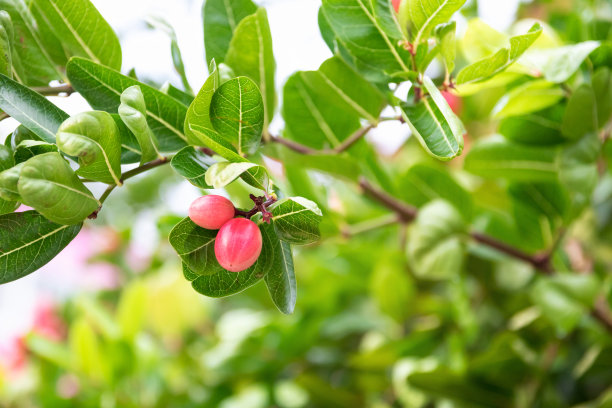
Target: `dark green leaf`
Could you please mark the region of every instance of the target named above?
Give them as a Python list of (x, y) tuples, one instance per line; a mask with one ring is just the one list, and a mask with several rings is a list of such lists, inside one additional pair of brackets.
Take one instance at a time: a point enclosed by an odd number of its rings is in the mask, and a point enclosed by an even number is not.
[(538, 112), (531, 113), (527, 115), (510, 117), (504, 119), (500, 122), (499, 131), (503, 136), (512, 141), (523, 144), (534, 145), (554, 145), (563, 143), (567, 140), (561, 135), (561, 123), (564, 113), (565, 108), (561, 105), (557, 105)]
[(67, 74), (73, 86), (89, 103), (94, 109), (106, 111), (110, 113), (117, 113), (121, 101), (119, 96), (128, 88), (135, 85), (140, 86), (147, 108), (147, 118), (150, 128), (157, 137), (162, 152), (175, 151), (185, 146), (186, 138), (183, 133), (183, 128), (187, 108), (180, 102), (156, 89), (129, 77), (123, 75), (116, 71), (87, 60), (75, 57), (70, 60), (67, 66)]
[(1, 109), (26, 127), (47, 142), (51, 143), (55, 143), (55, 135), (59, 127), (64, 120), (68, 118), (68, 115), (49, 101), (43, 96), (16, 82), (5, 76), (0, 74), (0, 109)]
[(247, 77), (239, 77), (223, 84), (216, 90), (212, 98), (210, 108), (210, 119), (215, 130), (236, 147), (239, 155), (246, 153), (251, 154), (255, 152), (260, 143), (264, 122), (264, 107), (261, 94), (255, 83)]
[(40, 141), (32, 140), (24, 140), (15, 148), (14, 155), (15, 163), (19, 164), (24, 162), (37, 155), (46, 153), (51, 152), (57, 152), (58, 150), (56, 145)]
[(290, 198), (282, 199), (273, 206), (271, 211), (273, 215), (273, 223), (277, 234), (280, 239), (291, 244), (302, 245), (313, 243), (320, 239), (319, 224), (321, 222), (322, 214), (316, 203), (301, 197), (292, 197)]
[(0, 284), (10, 282), (30, 274), (50, 261), (77, 235), (81, 228), (81, 224), (75, 225), (61, 225), (53, 223), (35, 211), (19, 212), (0, 216)]
[(208, 230), (200, 227), (195, 224), (188, 217), (184, 219), (173, 228), (169, 236), (170, 243), (178, 254), (185, 266), (198, 275), (207, 275), (216, 273), (223, 270), (215, 258), (214, 249), (214, 243), (218, 231), (214, 230)]
[(57, 134), (57, 144), (61, 151), (71, 156), (77, 157), (80, 167), (77, 171), (77, 175), (93, 180), (111, 184), (121, 185), (121, 143), (118, 130), (112, 117), (109, 113), (100, 111), (92, 111), (78, 114), (67, 119), (60, 127)]
[(595, 95), (593, 88), (589, 85), (583, 84), (573, 92), (566, 109), (562, 124), (562, 129), (563, 135), (572, 140), (576, 140), (584, 136), (589, 133), (596, 132), (598, 128), (597, 119), (597, 113)]
[(265, 275), (264, 279), (271, 298), (278, 309), (285, 314), (292, 314), (295, 307), (297, 296), (297, 291), (296, 280), (294, 271), (293, 258), (290, 245), (288, 243), (280, 241), (277, 237), (272, 226), (264, 223), (261, 228), (263, 234), (270, 239), (270, 246), (269, 250), (272, 258), (269, 270)]
[(180, 150), (171, 160), (171, 165), (175, 171), (188, 180), (189, 182), (197, 187), (207, 189), (213, 188), (205, 182), (205, 175), (208, 168), (216, 162), (213, 158), (202, 152), (196, 148), (189, 146)]
[(80, 223), (96, 210), (100, 206), (99, 202), (83, 184), (76, 175), (64, 158), (58, 153), (46, 153), (34, 157), (23, 164), (19, 176), (18, 189), (23, 203), (35, 209), (49, 220), (61, 224), (70, 225)]

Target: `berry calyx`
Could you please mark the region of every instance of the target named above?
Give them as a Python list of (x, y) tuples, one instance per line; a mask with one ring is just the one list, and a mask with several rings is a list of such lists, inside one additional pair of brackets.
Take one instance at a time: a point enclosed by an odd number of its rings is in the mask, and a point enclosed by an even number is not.
[(217, 195), (208, 195), (196, 199), (191, 205), (189, 209), (189, 218), (197, 225), (203, 228), (213, 230), (219, 229), (227, 222), (235, 216), (235, 209), (231, 201), (224, 197)]
[(239, 272), (247, 269), (253, 265), (257, 260), (262, 250), (262, 236), (260, 231), (255, 223), (245, 218), (236, 218), (229, 221), (222, 226), (217, 235), (214, 249), (217, 260), (222, 267), (227, 270), (233, 272)]

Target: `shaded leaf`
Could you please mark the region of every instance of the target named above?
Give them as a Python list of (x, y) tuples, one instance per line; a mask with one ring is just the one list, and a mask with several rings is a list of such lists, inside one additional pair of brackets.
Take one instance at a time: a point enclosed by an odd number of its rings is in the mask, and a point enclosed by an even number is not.
[(209, 66), (209, 70), (210, 74), (195, 98), (188, 108), (185, 121), (185, 133), (190, 144), (198, 145), (203, 142), (190, 130), (190, 125), (197, 125), (205, 128), (214, 129), (210, 117), (210, 107), (213, 95), (220, 85), (219, 71), (214, 59)]
[(191, 146), (189, 146), (180, 150), (171, 160), (171, 165), (175, 171), (185, 178), (192, 184), (199, 188), (210, 189), (213, 187), (205, 182), (205, 176), (207, 169), (217, 161), (214, 159), (197, 149)]
[(277, 237), (272, 226), (264, 223), (261, 227), (262, 231), (270, 241), (271, 263), (268, 271), (263, 278), (271, 298), (278, 309), (285, 314), (292, 314), (294, 310), (297, 298), (297, 288), (293, 262), (293, 258), (290, 245), (288, 243), (280, 241)]
[(15, 163), (17, 164), (22, 163), (37, 155), (46, 153), (51, 152), (57, 152), (58, 150), (56, 145), (40, 141), (32, 140), (24, 140), (15, 148), (14, 155)]
[(24, 163), (20, 163), (12, 167), (0, 172), (0, 198), (7, 201), (16, 201), (20, 200), (20, 197), (18, 189), (18, 184), (20, 173)]
[(60, 225), (52, 222), (34, 211), (19, 212), (0, 216), (0, 285), (23, 277), (35, 271), (53, 259), (80, 231), (82, 225)]
[(518, 143), (532, 145), (554, 145), (562, 143), (566, 141), (561, 132), (561, 123), (565, 110), (564, 106), (557, 105), (541, 111), (535, 112), (525, 115), (504, 118), (500, 123), (499, 127), (499, 131), (505, 138)]
[(575, 90), (569, 100), (562, 123), (562, 131), (563, 135), (572, 140), (576, 140), (584, 136), (589, 133), (596, 132), (598, 128), (597, 119), (597, 113), (595, 95), (593, 88), (587, 84), (583, 84)]
[(140, 163), (142, 164), (161, 156), (158, 149), (158, 140), (149, 127), (146, 116), (147, 112), (146, 104), (141, 90), (138, 85), (134, 85), (123, 91), (120, 97), (121, 103), (118, 108), (118, 113), (122, 120), (136, 138), (140, 147), (141, 157)]

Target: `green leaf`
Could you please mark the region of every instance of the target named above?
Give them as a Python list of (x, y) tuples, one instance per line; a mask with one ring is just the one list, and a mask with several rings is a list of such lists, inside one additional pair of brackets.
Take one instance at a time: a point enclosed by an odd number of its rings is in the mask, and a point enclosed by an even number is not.
[(15, 148), (14, 155), (15, 163), (17, 164), (22, 163), (37, 155), (46, 153), (51, 152), (57, 152), (58, 150), (56, 145), (40, 141), (32, 140), (24, 140)]
[(110, 26), (89, 0), (73, 0), (69, 1), (57, 0), (36, 0), (31, 2), (31, 6), (39, 12), (44, 21), (61, 41), (63, 46), (68, 52), (70, 56), (78, 56), (87, 58), (97, 63), (116, 69), (120, 69), (122, 60), (121, 49), (118, 38)]
[(18, 206), (18, 203), (14, 201), (15, 196), (9, 193), (9, 200), (5, 200), (3, 197), (3, 192), (1, 180), (1, 176), (4, 171), (12, 168), (15, 164), (12, 151), (6, 146), (0, 144), (0, 214), (4, 214), (13, 212)]
[(121, 142), (121, 164), (127, 164), (138, 163), (141, 159), (141, 150), (138, 141), (135, 136), (125, 124), (122, 120), (119, 114), (111, 114), (119, 133), (119, 137)]
[(473, 213), (473, 201), (471, 196), (463, 187), (459, 185), (447, 171), (434, 167), (423, 164), (416, 164), (409, 169), (399, 180), (398, 186), (397, 190), (403, 200), (415, 206), (420, 207), (433, 200), (438, 199), (443, 199), (454, 205), (459, 212), (464, 216), (466, 220), (470, 220)]
[(606, 67), (597, 70), (592, 77), (592, 87), (595, 94), (595, 99), (597, 106), (597, 120), (598, 128), (602, 128), (609, 121), (612, 114), (612, 73), (610, 69)]
[(576, 72), (587, 57), (596, 49), (601, 45), (598, 41), (588, 41), (580, 43), (561, 47), (534, 50), (526, 54), (522, 62), (536, 69), (541, 72), (546, 80), (556, 83), (561, 83), (566, 81)]
[(446, 101), (437, 88), (429, 78), (425, 76), (423, 83), (430, 97), (424, 97), (414, 107), (405, 103), (401, 104), (402, 113), (413, 133), (427, 152), (434, 157), (440, 160), (449, 160), (461, 154), (463, 147), (463, 136), (465, 130), (459, 118), (454, 114)]
[(445, 66), (448, 73), (452, 73), (455, 67), (456, 51), (456, 40), (455, 36), (456, 28), (456, 22), (452, 20), (452, 22), (438, 26), (435, 30), (435, 34), (438, 39), (440, 47), (440, 54), (442, 55)]
[(552, 227), (561, 226), (566, 218), (570, 207), (569, 198), (567, 193), (558, 182), (541, 183), (514, 183), (510, 185), (508, 190), (510, 195), (514, 201), (522, 206), (526, 206), (540, 215), (546, 216)]
[(499, 131), (504, 137), (512, 141), (522, 144), (546, 146), (560, 144), (566, 141), (561, 132), (561, 123), (565, 109), (562, 105), (557, 105), (541, 111), (531, 113), (526, 115), (509, 117), (505, 118), (500, 122)]
[(83, 184), (63, 157), (58, 153), (46, 153), (32, 158), (23, 164), (19, 177), (18, 190), (23, 203), (35, 209), (49, 220), (60, 224), (69, 225), (80, 223), (96, 210), (100, 206), (99, 202)]
[[(258, 174), (267, 174), (265, 167), (253, 163), (247, 162), (234, 163), (228, 162), (220, 162), (212, 165), (205, 174), (205, 180), (207, 184), (211, 185), (216, 189), (220, 189), (226, 186), (248, 171), (256, 168)], [(268, 187), (268, 182), (267, 177), (262, 177), (263, 182), (254, 187), (260, 188), (262, 190), (267, 191)]]
[(565, 274), (552, 277), (540, 277), (531, 290), (531, 297), (533, 301), (539, 308), (542, 312), (543, 316), (562, 334), (567, 334), (573, 329), (588, 312), (600, 290), (600, 283), (595, 275), (591, 274), (574, 275), (567, 275)]
[(220, 84), (219, 71), (214, 59), (209, 66), (209, 70), (210, 74), (195, 98), (188, 108), (185, 121), (185, 133), (190, 144), (198, 145), (203, 142), (190, 130), (190, 125), (197, 125), (205, 128), (214, 129), (210, 117), (210, 107), (213, 96)]
[(159, 16), (151, 16), (147, 18), (147, 23), (160, 30), (166, 33), (170, 40), (171, 51), (171, 55), (174, 67), (181, 79), (183, 87), (188, 94), (193, 94), (193, 91), (188, 81), (182, 56), (175, 30), (165, 19)]
[(205, 182), (205, 175), (210, 166), (216, 163), (216, 160), (192, 146), (188, 146), (180, 150), (171, 160), (171, 165), (175, 171), (185, 178), (192, 184), (200, 188), (209, 189), (214, 188)]
[(114, 70), (84, 59), (75, 57), (70, 60), (67, 66), (67, 74), (73, 87), (85, 98), (94, 109), (101, 110), (111, 113), (117, 113), (121, 102), (120, 98), (122, 93), (131, 86), (138, 85), (142, 91), (147, 109), (147, 120), (151, 129), (158, 139), (160, 150), (164, 152), (176, 151), (186, 145), (186, 136), (182, 133), (187, 109), (182, 103), (154, 88), (122, 74)]
[(569, 100), (562, 123), (562, 132), (564, 136), (571, 140), (577, 140), (589, 133), (596, 132), (598, 128), (597, 117), (597, 109), (594, 90), (589, 84), (583, 84), (575, 90)]
[(264, 121), (264, 107), (261, 95), (255, 83), (247, 77), (239, 77), (225, 83), (216, 90), (212, 98), (210, 108), (210, 118), (213, 126), (216, 131), (235, 146), (239, 155), (247, 153), (251, 154), (255, 152), (260, 143)]
[(271, 298), (278, 309), (285, 314), (292, 314), (295, 308), (297, 297), (297, 291), (292, 252), (289, 244), (281, 241), (277, 238), (273, 226), (264, 223), (261, 228), (263, 234), (270, 239), (270, 251), (271, 263), (268, 271), (263, 278)]
[(114, 121), (109, 113), (100, 111), (92, 111), (78, 114), (67, 119), (60, 127), (57, 134), (57, 144), (61, 151), (71, 156), (77, 157), (80, 167), (77, 171), (78, 176), (110, 184), (121, 185), (121, 143), (119, 133)]
[[(323, 0), (323, 13), (336, 35), (338, 40), (355, 58), (358, 68), (366, 67), (368, 71), (382, 71), (385, 75), (390, 75), (399, 71), (404, 72), (410, 71), (407, 63), (410, 59), (409, 53), (397, 44), (402, 37), (391, 38), (384, 27), (375, 16), (370, 1), (364, 0)], [(390, 7), (388, 1), (385, 7)]]
[(372, 272), (370, 283), (370, 290), (380, 310), (384, 313), (392, 317), (396, 322), (400, 323), (406, 320), (410, 314), (410, 302), (414, 296), (415, 292), (414, 284), (410, 276), (405, 270), (405, 262), (403, 258), (397, 259), (389, 254), (384, 254), (376, 264)]
[(564, 148), (561, 152), (559, 178), (569, 191), (584, 195), (585, 199), (591, 195), (598, 182), (598, 178), (597, 159), (601, 150), (601, 146), (597, 134), (593, 133)]
[(55, 135), (59, 127), (64, 120), (68, 118), (67, 114), (48, 100), (43, 96), (32, 90), (5, 76), (0, 74), (0, 109), (8, 114), (44, 140), (50, 143), (55, 143)]
[(231, 67), (237, 76), (247, 76), (256, 83), (263, 98), (264, 122), (263, 126), (266, 132), (274, 114), (276, 101), (275, 82), (275, 72), (276, 66), (272, 46), (272, 40), (266, 10), (260, 7), (254, 14), (244, 18), (237, 26), (233, 36), (224, 62)]
[(164, 93), (172, 97), (180, 102), (184, 105), (188, 107), (192, 103), (194, 99), (194, 95), (186, 92), (176, 87), (169, 82), (167, 82), (159, 89)]
[(410, 231), (408, 246), (408, 258), (417, 276), (428, 279), (443, 279), (457, 276), (461, 271), (465, 254), (465, 250), (462, 236), (465, 232), (465, 225), (462, 217), (456, 209), (446, 201), (440, 200), (434, 200), (421, 209)]
[(417, 44), (428, 39), (431, 32), (437, 25), (445, 23), (451, 18), (453, 14), (461, 8), (466, 0), (408, 0), (408, 11), (411, 22), (416, 31), (414, 43)]
[[(194, 225), (189, 225), (187, 221), (192, 222), (187, 218), (177, 225), (171, 233), (171, 243), (182, 258), (188, 257), (195, 269), (188, 264), (183, 263), (183, 271), (186, 278), (191, 281), (194, 289), (205, 296), (214, 297), (224, 297), (241, 292), (261, 280), (270, 269), (274, 259), (274, 240), (279, 241), (269, 228), (261, 228), (263, 245), (261, 253), (255, 264), (247, 270), (237, 273), (225, 271), (218, 263), (214, 255), (214, 238), (211, 233), (216, 235), (216, 231), (201, 232), (208, 231)], [(199, 242), (201, 247), (197, 248), (193, 243), (187, 245), (181, 244), (186, 238)], [(184, 254), (191, 251), (191, 255)], [(173, 235), (175, 243), (173, 243)]]
[(121, 103), (118, 108), (118, 113), (122, 120), (136, 138), (140, 147), (141, 155), (141, 164), (151, 161), (158, 157), (162, 157), (158, 149), (158, 142), (156, 137), (151, 130), (147, 122), (147, 109), (144, 97), (140, 88), (137, 84), (123, 91), (120, 97)]
[(519, 59), (528, 48), (532, 45), (542, 32), (542, 26), (536, 22), (526, 34), (514, 36), (509, 39), (510, 47), (501, 49), (489, 57), (482, 59), (462, 69), (457, 76), (457, 84), (463, 84), (482, 81), (491, 77), (503, 71)]
[(498, 102), (493, 109), (493, 116), (499, 119), (514, 116), (522, 115), (541, 110), (556, 104), (565, 97), (564, 90), (552, 83), (544, 80), (538, 80), (536, 81), (531, 81), (514, 88), (500, 100)]
[(385, 103), (383, 95), (371, 84), (364, 79), (338, 57), (334, 57), (324, 62), (317, 71), (304, 71), (298, 72), (291, 76), (284, 87), (283, 106), (283, 117), (286, 123), (287, 137), (313, 148), (320, 149), (327, 147), (336, 147), (360, 127), (359, 119), (363, 118), (375, 124)]
[(291, 197), (277, 201), (271, 209), (273, 215), (272, 219), (276, 233), (280, 239), (291, 244), (299, 245), (303, 245), (317, 242), (320, 238), (319, 224), (322, 218), (322, 214), (316, 203), (301, 197)]
[(0, 172), (0, 198), (6, 201), (17, 201), (21, 199), (18, 189), (18, 184), (20, 173), (24, 163), (20, 163), (12, 167)]
[(181, 259), (184, 265), (196, 274), (201, 275), (213, 274), (223, 270), (215, 258), (214, 247), (214, 243), (218, 231), (208, 230), (198, 226), (188, 217), (177, 224), (170, 233), (169, 238), (170, 243), (173, 247)]
[(53, 259), (80, 231), (82, 225), (60, 225), (52, 222), (33, 210), (24, 212), (8, 214), (0, 216), (0, 284), (2, 284), (19, 279), (35, 271)]
[(511, 180), (530, 181), (555, 181), (559, 170), (558, 157), (558, 151), (552, 148), (521, 145), (496, 137), (476, 142), (465, 159), (465, 169), (474, 174), (487, 178), (503, 178)]
[[(53, 80), (58, 80), (62, 79), (62, 75), (56, 66), (53, 59), (47, 49), (40, 32), (37, 28), (38, 24), (34, 17), (28, 4), (23, 0), (0, 0), (0, 10), (4, 10), (9, 13), (13, 24), (14, 31), (12, 61), (13, 67), (13, 77), (18, 81), (30, 86), (47, 86)], [(58, 45), (61, 50), (61, 44)], [(3, 84), (0, 88), (4, 88)]]
[(14, 32), (12, 23), (9, 13), (3, 10), (0, 10), (0, 74), (6, 75), (7, 77), (12, 78), (13, 76), (13, 71), (12, 56)]
[(203, 5), (204, 39), (206, 58), (208, 64), (215, 60), (219, 63), (224, 61), (227, 52), (230, 46), (230, 42), (239, 23), (246, 17), (257, 11), (257, 6), (250, 0), (235, 0), (231, 1), (221, 0), (206, 0)]

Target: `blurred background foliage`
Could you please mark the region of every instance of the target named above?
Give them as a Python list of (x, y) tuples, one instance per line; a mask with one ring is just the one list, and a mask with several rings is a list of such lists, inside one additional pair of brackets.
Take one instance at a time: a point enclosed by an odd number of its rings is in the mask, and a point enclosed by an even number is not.
[[(182, 188), (180, 179), (168, 168), (160, 168), (129, 183), (109, 199), (99, 220), (72, 244), (98, 248), (77, 265), (83, 272), (104, 264), (110, 268), (101, 272), (110, 282), (84, 294), (65, 296), (61, 302), (40, 300), (30, 332), (4, 347), (0, 373), (0, 405), (7, 408), (50, 407), (311, 407), (612, 407), (612, 342), (609, 334), (588, 315), (589, 293), (598, 291), (602, 281), (611, 301), (609, 271), (612, 264), (612, 173), (604, 168), (592, 205), (573, 226), (564, 252), (577, 271), (594, 271), (601, 281), (562, 276), (552, 279), (539, 278), (529, 266), (473, 246), (460, 276), (437, 282), (419, 280), (408, 267), (403, 251), (406, 232), (356, 189), (319, 174), (315, 184), (296, 166), (287, 166), (285, 190), (317, 200), (327, 208), (321, 243), (295, 250), (299, 302), (295, 314), (286, 317), (277, 312), (260, 284), (237, 296), (215, 300), (199, 296), (182, 276), (179, 262), (166, 241), (170, 230), (180, 219), (164, 201)], [(549, 24), (540, 40), (559, 44), (595, 40), (608, 41), (585, 64), (587, 69), (612, 64), (612, 2), (597, 0), (543, 0), (522, 3), (512, 32), (524, 31), (525, 19), (537, 18)], [(462, 99), (462, 118), (468, 129), (466, 144), (495, 130), (500, 122), (490, 118), (497, 100), (518, 84), (513, 80)], [(477, 180), (461, 171), (463, 156), (449, 164), (461, 185), (470, 193), (474, 207), (467, 214), (493, 208), (513, 209), (513, 201), (501, 183)], [(390, 182), (401, 192), (406, 173), (415, 163), (445, 174), (446, 169), (425, 154), (413, 137), (402, 149), (384, 159)], [(156, 221), (157, 230), (134, 227), (134, 221), (143, 216)], [(150, 234), (149, 247), (133, 246), (132, 234)], [(465, 17), (477, 16), (479, 6), (473, 1), (461, 11)], [(464, 56), (478, 47), (465, 37), (461, 43)], [(551, 237), (533, 236), (542, 248), (549, 246)], [(607, 142), (607, 160), (612, 160), (612, 142)], [(241, 195), (241, 186), (235, 186), (234, 196)], [(502, 213), (496, 222), (507, 222)], [(520, 245), (525, 235), (514, 239)]]

